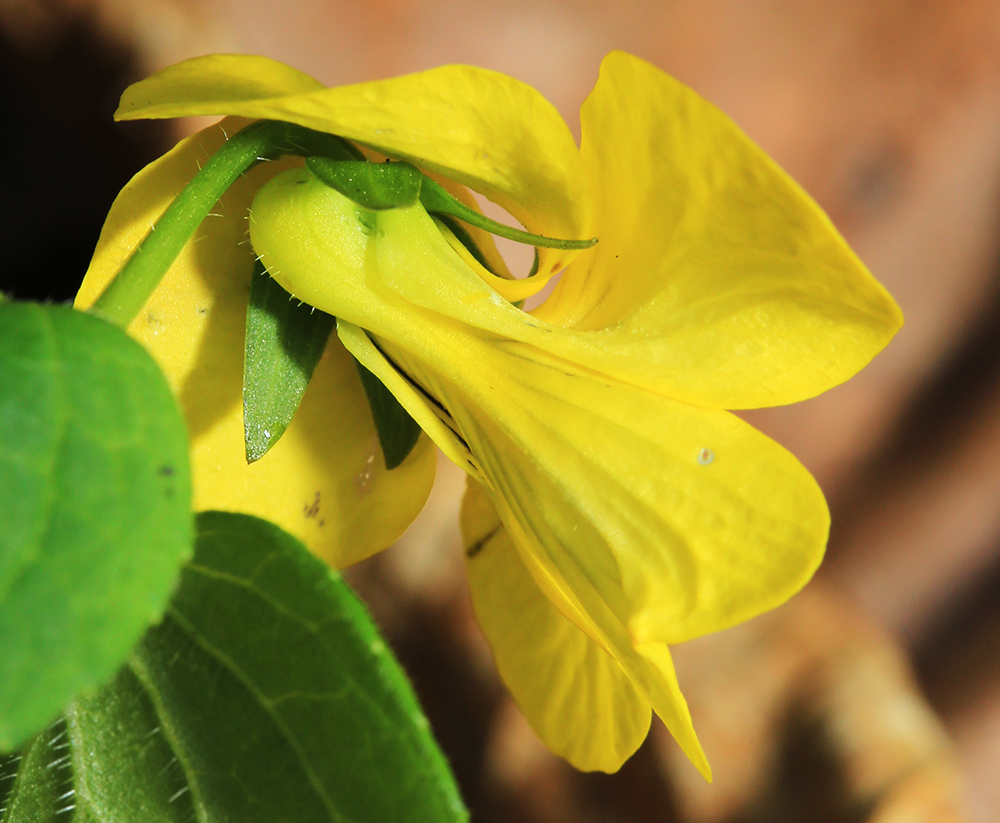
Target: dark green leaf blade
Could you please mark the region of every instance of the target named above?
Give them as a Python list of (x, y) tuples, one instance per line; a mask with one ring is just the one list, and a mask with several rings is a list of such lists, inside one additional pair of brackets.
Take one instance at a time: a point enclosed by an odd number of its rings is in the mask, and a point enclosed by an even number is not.
[(0, 750), (11, 749), (50, 720), (71, 697), (111, 676), (147, 627), (162, 614), (182, 563), (190, 554), (193, 530), (187, 436), (184, 421), (162, 373), (145, 350), (116, 327), (68, 307), (6, 302), (0, 305), (0, 525), (0, 737)]
[(383, 383), (360, 363), (356, 361), (357, 370), (371, 409), (378, 439), (383, 452), (386, 468), (391, 470), (399, 466), (414, 448), (420, 436), (421, 428)]
[(68, 706), (66, 716), (73, 756), (75, 797), (79, 813), (88, 814), (99, 821), (126, 820), (147, 823), (187, 823), (199, 819), (194, 808), (196, 800), (185, 767), (172, 746), (171, 729), (160, 721), (152, 698), (133, 672), (131, 663), (118, 672), (113, 680), (92, 697), (78, 699)]
[[(77, 814), (88, 820), (130, 820), (172, 823), (197, 819), (206, 823), (324, 823), (328, 821), (442, 823), (468, 820), (456, 786), (409, 685), (359, 601), (341, 579), (278, 527), (248, 516), (214, 512), (199, 515), (197, 548), (163, 622), (149, 631), (117, 678), (92, 696), (77, 699), (67, 710)], [(43, 818), (14, 816), (1, 823), (39, 823)]]
[(246, 452), (247, 462), (253, 462), (264, 456), (286, 430), (298, 406), (335, 325), (335, 317), (296, 301), (266, 272), (258, 260), (252, 280), (246, 326), (243, 399)]

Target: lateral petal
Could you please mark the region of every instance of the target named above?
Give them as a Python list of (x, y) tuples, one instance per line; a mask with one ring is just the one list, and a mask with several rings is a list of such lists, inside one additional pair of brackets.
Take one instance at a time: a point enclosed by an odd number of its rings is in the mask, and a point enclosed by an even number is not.
[[(535, 360), (530, 353), (515, 347), (501, 351), (474, 339), (462, 340), (460, 351), (480, 367), (464, 374), (442, 346), (429, 362), (392, 347), (392, 355), (424, 386), (442, 400), (489, 483), (491, 496), (517, 545), (519, 529), (537, 554), (537, 562), (605, 635), (612, 636), (611, 622), (621, 623), (633, 644), (679, 642), (733, 625), (780, 604), (806, 584), (823, 556), (829, 525), (828, 509), (815, 481), (790, 453), (728, 412), (694, 407), (569, 369), (564, 363)], [(573, 620), (574, 611), (559, 606)]]
[[(392, 157), (404, 159), (470, 187), (502, 206), (534, 233), (566, 239), (582, 239), (589, 221), (583, 169), (573, 137), (557, 110), (534, 89), (501, 73), (467, 66), (450, 65), (392, 79), (324, 89), (308, 76), (266, 58), (236, 55), (213, 55), (191, 59), (166, 69), (126, 89), (115, 117), (119, 119), (160, 118), (194, 115), (227, 115), (287, 121), (354, 140)], [(540, 249), (540, 275), (560, 270), (577, 252)]]
[[(178, 258), (129, 330), (157, 359), (182, 404), (191, 437), (195, 510), (219, 509), (243, 512), (268, 518), (304, 541), (311, 549), (335, 566), (346, 566), (391, 544), (421, 510), (434, 476), (434, 449), (424, 437), (400, 468), (386, 472), (366, 400), (352, 360), (337, 340), (331, 339), (296, 414), (282, 438), (264, 458), (248, 467), (245, 460), (242, 407), (243, 339), (253, 256), (246, 238), (246, 214), (257, 187), (288, 164), (272, 163), (253, 169), (235, 183)], [(136, 175), (118, 197), (110, 212), (75, 304), (82, 310), (92, 303), (203, 161), (225, 140), (223, 129), (214, 126), (188, 139)], [(241, 127), (242, 121), (227, 121), (222, 125), (230, 132)]]
[(724, 114), (678, 82), (638, 58), (617, 51), (605, 57), (597, 85), (582, 107), (582, 155), (594, 204), (593, 232), (601, 242), (574, 261), (549, 301), (534, 312), (537, 317), (558, 326), (593, 333), (556, 339), (561, 355), (662, 394), (702, 406), (733, 409), (787, 404), (813, 396), (851, 377), (884, 347), (903, 322), (899, 307), (859, 261), (818, 206)]
[(613, 772), (642, 744), (650, 725), (650, 707), (616, 660), (558, 611), (540, 591), (520, 559), (489, 498), (479, 484), (470, 480), (462, 506), (462, 528), (467, 554), (467, 568), (476, 616), (492, 647), (500, 674), (533, 729), (552, 751), (582, 770)]

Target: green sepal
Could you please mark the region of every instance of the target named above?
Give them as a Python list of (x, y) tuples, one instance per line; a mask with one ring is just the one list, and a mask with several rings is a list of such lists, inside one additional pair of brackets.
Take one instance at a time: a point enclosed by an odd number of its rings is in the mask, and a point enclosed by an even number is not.
[[(337, 160), (317, 156), (306, 159), (306, 166), (317, 178), (363, 208), (375, 211), (410, 206), (419, 200), (428, 213), (458, 219), (498, 236), (538, 247), (565, 249), (586, 249), (598, 242), (596, 238), (581, 240), (566, 240), (536, 235), (510, 227), (486, 217), (457, 200), (441, 186), (409, 163), (390, 161), (383, 163)], [(463, 245), (469, 246), (461, 236), (456, 233)], [(473, 252), (478, 259), (482, 256)]]
[(586, 249), (597, 243), (597, 238), (581, 240), (569, 240), (546, 237), (515, 229), (488, 218), (457, 200), (440, 185), (425, 175), (420, 190), (420, 201), (428, 213), (439, 215), (449, 215), (495, 235), (518, 242), (539, 247), (561, 249)]
[(414, 448), (422, 430), (392, 393), (387, 389), (381, 381), (360, 363), (356, 361), (357, 370), (371, 409), (379, 442), (384, 456), (386, 468), (391, 470), (399, 466)]
[(188, 442), (184, 420), (163, 374), (144, 348), (118, 328), (91, 315), (62, 306), (5, 301), (0, 307), (0, 736), (0, 751), (16, 746), (47, 723), (74, 694), (101, 683), (114, 672), (149, 624), (160, 617), (193, 543)]
[(405, 162), (374, 163), (365, 161), (336, 161), (321, 157), (309, 157), (306, 162), (307, 169), (321, 181), (364, 208), (376, 211), (409, 206), (417, 202), (420, 195), (423, 176), (419, 170)]
[(299, 405), (313, 372), (323, 353), (336, 321), (331, 315), (297, 301), (267, 274), (262, 264), (258, 261), (252, 278), (246, 325), (243, 392), (246, 462), (251, 463), (263, 457), (284, 433)]
[(162, 623), (150, 630), (112, 681), (93, 694), (79, 697), (67, 707), (64, 722), (43, 733), (24, 758), (16, 780), (27, 803), (17, 803), (0, 816), (3, 823), (57, 823), (68, 818), (56, 812), (75, 806), (74, 820), (227, 823), (327, 823), (342, 822), (460, 823), (468, 818), (452, 776), (409, 683), (364, 608), (338, 574), (310, 554), (301, 543), (271, 524), (245, 515), (211, 512), (199, 515), (197, 547)]

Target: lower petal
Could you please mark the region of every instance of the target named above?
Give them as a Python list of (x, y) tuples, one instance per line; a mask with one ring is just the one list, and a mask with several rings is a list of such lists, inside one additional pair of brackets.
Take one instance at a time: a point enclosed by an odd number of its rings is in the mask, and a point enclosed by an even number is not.
[(660, 718), (691, 762), (708, 782), (712, 780), (711, 768), (695, 733), (687, 704), (680, 690), (668, 645), (661, 643), (646, 643), (635, 646), (635, 655), (622, 663), (636, 683), (643, 691), (652, 708)]
[(486, 493), (480, 485), (470, 480), (463, 504), (462, 523), (470, 585), (477, 617), (491, 645), (501, 676), (534, 730), (552, 751), (582, 770), (616, 771), (644, 740), (650, 723), (650, 706), (615, 659), (564, 616), (546, 599), (524, 566)]

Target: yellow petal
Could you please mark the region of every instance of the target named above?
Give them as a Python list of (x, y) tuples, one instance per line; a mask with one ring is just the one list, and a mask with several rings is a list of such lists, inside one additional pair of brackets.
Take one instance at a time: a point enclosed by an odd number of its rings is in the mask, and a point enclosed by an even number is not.
[(417, 423), (454, 463), (473, 475), (477, 475), (477, 469), (466, 446), (439, 416), (433, 405), (394, 368), (364, 330), (343, 320), (337, 320), (337, 331), (340, 341), (356, 360), (380, 380), (399, 401)]
[(644, 740), (650, 723), (650, 707), (615, 659), (565, 617), (544, 596), (527, 572), (482, 487), (470, 480), (462, 507), (462, 530), (468, 555), (467, 568), (477, 618), (491, 644), (500, 674), (534, 730), (553, 752), (583, 770), (616, 771)]
[[(710, 783), (712, 778), (710, 766), (695, 732), (687, 704), (680, 690), (667, 645), (662, 642), (637, 639), (612, 611), (603, 594), (613, 592), (596, 593), (585, 568), (583, 579), (578, 578), (570, 585), (555, 566), (547, 561), (549, 547), (542, 546), (531, 526), (523, 520), (519, 501), (506, 499), (491, 488), (489, 493), (500, 519), (524, 566), (540, 589), (563, 616), (615, 660), (666, 726), (692, 763)], [(574, 535), (574, 540), (580, 539), (580, 545), (586, 547), (583, 536)]]
[(694, 730), (687, 704), (681, 693), (668, 647), (662, 643), (646, 643), (635, 646), (636, 657), (624, 664), (636, 682), (643, 690), (655, 711), (689, 759), (707, 781), (712, 782), (711, 768)]
[[(126, 89), (116, 116), (120, 119), (159, 118), (192, 115), (234, 115), (291, 122), (354, 140), (392, 157), (402, 158), (468, 186), (502, 206), (534, 233), (566, 239), (583, 238), (588, 219), (580, 154), (566, 125), (553, 106), (532, 88), (501, 73), (465, 66), (447, 66), (392, 79), (324, 89), (309, 78), (263, 57), (215, 55), (186, 60)], [(540, 274), (559, 270), (577, 253), (542, 249)]]
[(559, 329), (539, 329), (540, 323), (504, 300), (492, 286), (498, 281), (515, 288), (538, 279), (506, 280), (469, 265), (470, 254), (455, 249), (420, 205), (374, 212), (364, 210), (304, 169), (296, 169), (272, 179), (255, 197), (250, 232), (254, 248), (274, 278), (298, 298), (348, 322), (379, 334), (395, 327), (410, 327), (423, 310), (491, 329), (496, 334), (540, 344)]
[(566, 373), (555, 364), (510, 359), (497, 354), (485, 380), (466, 375), (461, 386), (437, 370), (445, 364), (436, 358), (433, 378), (427, 364), (418, 370), (412, 356), (406, 363), (422, 382), (435, 384), (486, 477), (531, 541), (541, 547), (540, 563), (567, 585), (586, 613), (606, 631), (597, 617), (604, 608), (626, 627), (633, 642), (675, 643), (730, 626), (780, 604), (807, 582), (822, 558), (829, 522), (826, 504), (814, 480), (791, 454), (731, 414), (677, 403), (628, 386), (613, 385), (583, 374)]
[[(601, 608), (627, 629), (635, 642), (678, 642), (728, 626), (778, 605), (805, 584), (821, 560), (828, 530), (828, 511), (815, 481), (789, 453), (727, 412), (690, 406), (607, 378), (542, 351), (540, 347), (563, 334), (506, 303), (458, 258), (427, 216), (417, 208), (387, 210), (361, 220), (339, 194), (298, 171), (274, 180), (254, 200), (253, 242), (275, 276), (301, 298), (370, 333), (406, 392), (393, 391), (411, 414), (437, 418), (440, 433), (427, 429), (443, 448), (472, 454), (475, 474), (487, 485), (509, 530), (515, 521), (547, 554), (538, 561), (566, 582), (592, 620)], [(706, 448), (715, 456), (708, 466), (697, 460)]]
[[(177, 260), (129, 330), (157, 359), (182, 404), (192, 439), (192, 464), (196, 510), (217, 509), (244, 512), (269, 519), (303, 540), (315, 552), (337, 566), (345, 566), (393, 543), (426, 501), (434, 475), (434, 450), (424, 437), (401, 467), (387, 473), (367, 404), (350, 355), (332, 338), (295, 416), (282, 438), (264, 458), (248, 467), (245, 461), (241, 399), (245, 318), (253, 258), (246, 236), (246, 212), (256, 189), (282, 166), (266, 163), (241, 177), (222, 199)], [(109, 215), (75, 304), (82, 309), (90, 305), (178, 192), (225, 139), (223, 131), (214, 126), (189, 139), (139, 173), (120, 194)], [(243, 124), (229, 121), (224, 126), (231, 133)]]
[(324, 89), (323, 84), (308, 75), (280, 62), (261, 56), (225, 54), (198, 57), (167, 67), (149, 78), (129, 86), (122, 95), (116, 119), (165, 118), (178, 116), (175, 111), (181, 97), (188, 107), (203, 107), (197, 112), (183, 112), (214, 115), (226, 113), (214, 108), (220, 102), (245, 102), (313, 92)]
[(554, 274), (516, 279), (511, 276), (500, 276), (494, 274), (482, 266), (447, 226), (439, 220), (435, 219), (436, 224), (444, 237), (455, 251), (459, 258), (488, 285), (506, 300), (517, 303), (535, 295), (545, 287)]
[(563, 276), (552, 298), (534, 314), (554, 324), (594, 333), (556, 340), (559, 354), (677, 399), (715, 408), (746, 408), (789, 403), (811, 397), (849, 378), (881, 350), (903, 322), (898, 307), (847, 246), (818, 206), (722, 113), (672, 78), (637, 58), (618, 52), (605, 57), (598, 83), (582, 108), (582, 156), (588, 172), (595, 211), (591, 232), (600, 238), (598, 246), (581, 256)]

